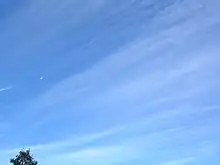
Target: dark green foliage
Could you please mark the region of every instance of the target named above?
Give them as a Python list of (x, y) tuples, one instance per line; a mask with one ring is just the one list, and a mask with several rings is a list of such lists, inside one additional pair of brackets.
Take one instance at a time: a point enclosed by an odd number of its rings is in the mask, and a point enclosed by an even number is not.
[(14, 165), (37, 165), (38, 163), (38, 162), (34, 160), (33, 156), (30, 154), (30, 150), (21, 150), (17, 156), (16, 154), (16, 158), (10, 159), (10, 163)]

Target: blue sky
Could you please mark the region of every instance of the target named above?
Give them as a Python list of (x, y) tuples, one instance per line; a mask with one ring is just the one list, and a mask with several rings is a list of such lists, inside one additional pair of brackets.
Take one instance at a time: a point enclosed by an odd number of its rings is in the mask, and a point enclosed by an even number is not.
[(21, 148), (31, 148), (40, 165), (74, 165), (174, 165), (203, 165), (220, 164), (220, 110), (220, 78), (219, 74), (220, 70), (220, 1), (216, 0), (62, 0), (39, 0), (35, 1), (25, 0), (0, 0), (0, 126), (0, 158), (3, 164), (7, 164), (10, 157), (14, 156)]

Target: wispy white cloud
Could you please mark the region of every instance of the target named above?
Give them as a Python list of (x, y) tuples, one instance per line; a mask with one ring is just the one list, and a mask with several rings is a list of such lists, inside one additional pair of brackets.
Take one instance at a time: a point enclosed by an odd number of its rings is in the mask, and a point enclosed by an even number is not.
[[(183, 151), (182, 147), (184, 147), (184, 151), (187, 149), (187, 153), (190, 157), (182, 159), (177, 159), (164, 163), (166, 165), (183, 165), (195, 161), (194, 157), (199, 157), (208, 155), (211, 152), (217, 152), (216, 147), (214, 151), (213, 143), (204, 143), (205, 138), (202, 136), (210, 131), (207, 126), (202, 125), (198, 126), (179, 125), (172, 121), (177, 120), (181, 120), (186, 115), (191, 116), (195, 111), (187, 110), (189, 111), (184, 110), (173, 111), (161, 113), (157, 113), (152, 116), (147, 117), (145, 120), (139, 121), (125, 125), (121, 125), (103, 132), (78, 136), (47, 144), (41, 144), (33, 146), (26, 146), (26, 148), (31, 148), (41, 162), (41, 164), (46, 164), (49, 162), (70, 164), (77, 163), (81, 165), (92, 164), (100, 165), (104, 163), (110, 165), (115, 163), (126, 162), (142, 158), (147, 155), (156, 154), (162, 161), (168, 160), (163, 158), (163, 154), (161, 148), (166, 148), (166, 152), (174, 152), (168, 146), (178, 145), (177, 149), (180, 153), (173, 154), (174, 157), (184, 156), (186, 155)], [(21, 148), (18, 148), (2, 152), (12, 155), (16, 153)], [(213, 108), (211, 107), (204, 107), (205, 110)], [(183, 146), (181, 147), (182, 143), (187, 143)], [(157, 122), (157, 126), (153, 125)], [(203, 152), (200, 152), (202, 148)]]
[(173, 160), (162, 164), (163, 165), (189, 165), (193, 163), (196, 159), (195, 157), (188, 157), (186, 158), (182, 158), (177, 160)]
[[(167, 165), (185, 165), (190, 164), (200, 158), (209, 155), (214, 152), (217, 153), (217, 147), (213, 148), (214, 143), (208, 143), (204, 141), (204, 134), (208, 133), (209, 127), (200, 126), (190, 127), (188, 125), (184, 126), (175, 125), (170, 125), (173, 121), (173, 119), (181, 120), (182, 116), (181, 114), (179, 118), (176, 118), (180, 112), (173, 111), (173, 113), (163, 114), (155, 114), (155, 117), (151, 116), (147, 119), (126, 125), (119, 126), (111, 129), (104, 132), (92, 134), (82, 135), (47, 144), (43, 144), (32, 146), (26, 146), (26, 148), (31, 148), (35, 155), (42, 165), (50, 163), (58, 164), (63, 163), (69, 165), (74, 163), (82, 165), (92, 164), (93, 165), (100, 165), (105, 164), (109, 165), (141, 159), (148, 157), (148, 161), (150, 162), (154, 159), (153, 155), (157, 155), (156, 158), (160, 160), (160, 164)], [(6, 158), (14, 155), (18, 152), (20, 148), (16, 148), (7, 151), (3, 150), (0, 153), (0, 157)], [(167, 161), (170, 156), (164, 157), (164, 152), (172, 153), (172, 161)], [(170, 148), (169, 146), (176, 146), (175, 149)], [(158, 123), (158, 127), (155, 127), (154, 123)], [(177, 157), (185, 157), (180, 159)], [(187, 112), (182, 111), (183, 114)], [(205, 109), (209, 109), (207, 106)], [(167, 125), (167, 127), (163, 126)]]
[[(219, 77), (211, 75), (219, 70), (219, 52), (218, 31), (211, 29), (219, 26), (220, 18), (215, 13), (218, 9), (207, 1), (195, 1), (200, 3), (196, 3), (189, 0), (175, 2), (159, 14), (151, 23), (157, 27), (151, 35), (146, 30), (140, 37), (117, 50), (113, 53), (85, 70), (69, 77), (54, 85), (34, 100), (31, 100), (27, 111), (21, 112), (23, 116), (27, 116), (33, 129), (38, 129), (47, 134), (47, 125), (53, 126), (57, 134), (62, 134), (64, 128), (69, 130), (68, 135), (55, 141), (27, 146), (33, 149), (42, 164), (73, 164), (86, 165), (117, 164), (128, 162), (134, 159), (145, 159), (146, 155), (150, 155), (148, 161), (160, 159), (162, 165), (181, 165), (192, 164), (198, 157), (210, 154), (214, 155), (218, 150), (213, 139), (219, 137), (215, 127), (218, 123), (215, 113), (219, 110), (219, 105), (206, 98), (209, 91), (213, 86), (219, 86)], [(65, 25), (75, 25), (89, 17), (91, 13), (95, 13), (103, 8), (106, 2), (101, 0), (95, 2), (88, 0), (86, 4), (82, 3), (74, 10), (79, 1), (66, 2), (50, 1), (46, 2), (40, 1), (32, 2), (34, 5), (27, 9), (29, 14), (23, 15), (21, 19), (34, 20), (36, 25), (40, 22), (48, 23), (46, 30), (38, 39), (34, 38), (35, 42), (43, 36), (47, 39), (49, 35), (53, 36), (61, 28), (65, 31), (72, 26)], [(19, 147), (8, 151), (3, 150), (0, 155), (17, 153)], [(72, 16), (62, 15), (55, 21), (54, 17), (64, 10)], [(63, 27), (53, 25), (58, 21)], [(12, 89), (2, 88), (2, 92)], [(94, 40), (90, 40), (89, 44), (93, 45)], [(209, 144), (203, 142), (211, 139)], [(203, 103), (202, 97), (208, 102)], [(52, 11), (45, 17), (47, 11)], [(76, 18), (73, 22), (69, 20)], [(75, 123), (77, 127), (72, 128)], [(183, 7), (179, 8), (180, 3)], [(40, 13), (36, 14), (41, 8)]]
[(57, 155), (55, 159), (54, 160), (54, 156), (48, 157), (50, 158), (45, 161), (47, 162), (51, 162), (51, 161), (63, 163), (68, 164), (77, 163), (75, 164), (85, 165), (89, 164), (96, 165), (100, 165), (104, 164), (109, 165), (122, 162), (124, 161), (128, 161), (136, 158), (138, 156), (137, 155), (136, 151), (132, 150), (132, 148), (127, 146), (128, 147), (122, 146), (106, 146), (104, 147), (96, 147), (92, 148), (84, 149), (74, 152), (67, 152), (63, 154)]
[(14, 88), (11, 86), (7, 86), (9, 87), (0, 88), (0, 92), (4, 92), (12, 90)]
[[(205, 32), (210, 27), (219, 22), (218, 18), (209, 19), (212, 14), (205, 10), (204, 11), (197, 5), (187, 1), (183, 4), (192, 9), (184, 9), (184, 16), (189, 11), (194, 14), (186, 20), (189, 20), (179, 24), (173, 24), (173, 26), (168, 29), (167, 28), (161, 29), (159, 33), (150, 37), (142, 37), (123, 47), (115, 53), (98, 63), (88, 70), (77, 75), (74, 75), (63, 81), (55, 85), (45, 93), (34, 103), (39, 109), (54, 105), (61, 104), (66, 101), (84, 97), (85, 93), (88, 97), (100, 99), (101, 98), (107, 100), (113, 96), (117, 98), (127, 97), (140, 95), (140, 93), (152, 92), (153, 89), (158, 89), (167, 85), (167, 83), (171, 83), (176, 80), (193, 75), (197, 76), (207, 69), (215, 62), (211, 59), (218, 59), (218, 55), (219, 49), (215, 47), (210, 52), (210, 47), (212, 47), (211, 41), (206, 41), (206, 47), (201, 47), (197, 44), (201, 41), (195, 39), (194, 35), (199, 34), (206, 36), (201, 32)], [(203, 14), (198, 12), (201, 10), (208, 14), (203, 17), (204, 21), (198, 21)], [(169, 9), (174, 13), (171, 15), (175, 15), (176, 10)], [(165, 18), (169, 15), (163, 14)], [(95, 97), (93, 91), (97, 92)], [(86, 91), (79, 89), (86, 89)], [(76, 91), (83, 91), (80, 93)], [(196, 9), (196, 15), (194, 12)], [(203, 26), (204, 23), (207, 26)]]

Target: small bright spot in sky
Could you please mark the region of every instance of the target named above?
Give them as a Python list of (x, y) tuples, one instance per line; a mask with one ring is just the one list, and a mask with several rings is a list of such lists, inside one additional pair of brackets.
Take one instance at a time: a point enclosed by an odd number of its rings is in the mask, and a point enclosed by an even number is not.
[(44, 78), (45, 77), (40, 77), (40, 80), (43, 80)]

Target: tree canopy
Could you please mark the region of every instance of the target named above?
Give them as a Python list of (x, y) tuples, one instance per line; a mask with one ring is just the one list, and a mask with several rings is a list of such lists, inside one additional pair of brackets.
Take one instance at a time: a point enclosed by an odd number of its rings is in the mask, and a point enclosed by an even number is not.
[(38, 162), (34, 160), (33, 156), (30, 152), (30, 148), (29, 150), (22, 150), (17, 154), (15, 158), (10, 159), (10, 163), (13, 165), (37, 165), (38, 163)]

